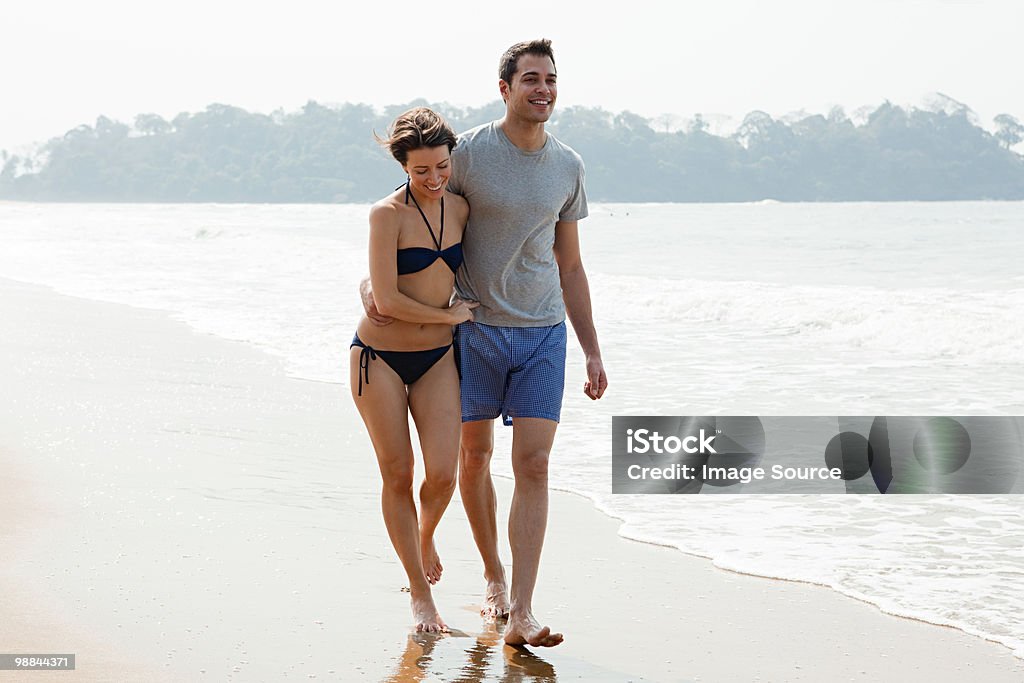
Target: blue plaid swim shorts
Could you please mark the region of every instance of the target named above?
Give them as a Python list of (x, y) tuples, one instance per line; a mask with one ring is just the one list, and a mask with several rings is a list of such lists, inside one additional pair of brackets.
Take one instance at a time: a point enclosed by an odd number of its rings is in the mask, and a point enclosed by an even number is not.
[(564, 390), (566, 347), (566, 327), (564, 322), (548, 327), (501, 327), (472, 322), (461, 323), (457, 328), (455, 336), (461, 380), (462, 422), (493, 419), (500, 415), (507, 426), (517, 417), (545, 418), (558, 423)]

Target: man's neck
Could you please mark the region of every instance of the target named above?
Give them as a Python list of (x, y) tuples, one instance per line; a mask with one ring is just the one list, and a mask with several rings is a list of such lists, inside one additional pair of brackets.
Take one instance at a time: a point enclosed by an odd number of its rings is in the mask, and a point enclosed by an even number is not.
[(546, 137), (544, 123), (523, 122), (512, 119), (506, 115), (497, 124), (512, 144), (521, 150), (527, 152), (533, 152), (545, 147)]

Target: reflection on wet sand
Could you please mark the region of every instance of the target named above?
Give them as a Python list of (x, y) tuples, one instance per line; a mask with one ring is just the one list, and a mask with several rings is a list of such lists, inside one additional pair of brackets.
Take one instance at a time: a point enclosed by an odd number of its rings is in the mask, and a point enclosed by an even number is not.
[(476, 636), (467, 648), (465, 639), (474, 638), (471, 634), (455, 630), (447, 634), (410, 633), (405, 651), (399, 661), (395, 673), (386, 680), (390, 683), (411, 683), (441, 679), (461, 683), (555, 683), (557, 679), (553, 665), (525, 648), (508, 646), (503, 641), (504, 622), (498, 623), (487, 623), (484, 631)]
[(417, 633), (409, 635), (404, 652), (396, 664), (395, 672), (385, 680), (389, 683), (432, 683), (438, 681), (461, 683), (557, 683), (556, 664), (564, 680), (585, 680), (591, 683), (622, 683), (626, 681), (642, 683), (643, 679), (620, 671), (611, 670), (574, 658), (567, 652), (545, 651), (546, 660), (526, 647), (514, 647), (505, 644), (503, 638), (506, 622), (488, 622), (481, 633), (471, 634), (453, 629), (450, 634), (435, 634)]

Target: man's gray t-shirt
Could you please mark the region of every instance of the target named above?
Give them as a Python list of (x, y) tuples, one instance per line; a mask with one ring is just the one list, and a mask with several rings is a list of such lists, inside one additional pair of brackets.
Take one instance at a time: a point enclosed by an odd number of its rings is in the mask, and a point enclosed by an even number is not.
[(534, 152), (525, 152), (514, 146), (494, 121), (462, 133), (452, 155), (453, 168), (448, 188), (464, 196), (470, 204), (470, 215), (463, 239), (464, 262), (456, 274), (456, 291), (460, 297), (481, 302), (474, 312), (474, 321), (489, 325), (518, 327), (551, 326), (565, 320), (565, 309), (553, 250), (556, 221), (575, 221), (588, 216), (583, 161), (577, 153), (548, 134), (544, 147)]

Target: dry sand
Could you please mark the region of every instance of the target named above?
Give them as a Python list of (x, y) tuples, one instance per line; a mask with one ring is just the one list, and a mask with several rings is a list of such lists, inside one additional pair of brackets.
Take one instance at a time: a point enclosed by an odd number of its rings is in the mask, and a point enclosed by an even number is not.
[[(482, 571), (457, 495), (440, 529), (438, 544), (446, 570), (435, 596), (454, 633), (443, 638), (411, 635), (405, 582), (379, 516), (379, 479), (372, 453), (344, 386), (288, 379), (279, 361), (246, 345), (196, 333), (163, 313), (60, 296), (45, 288), (0, 280), (0, 574), (0, 653), (76, 653), (76, 672), (0, 673), (0, 680), (185, 680), (738, 681), (864, 681), (1023, 680), (1024, 664), (1003, 647), (950, 629), (890, 616), (824, 588), (732, 574), (673, 550), (627, 541), (616, 535), (618, 524), (578, 497), (555, 492), (535, 605), (538, 615), (567, 636), (563, 646), (533, 653), (502, 646), (499, 629), (477, 616)], [(507, 514), (512, 482), (499, 481), (500, 513)]]

